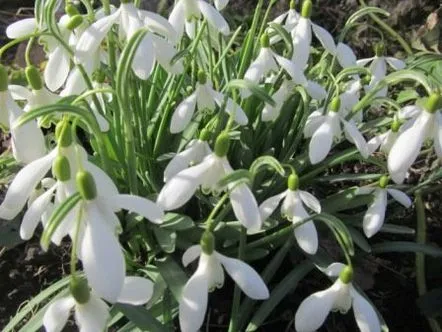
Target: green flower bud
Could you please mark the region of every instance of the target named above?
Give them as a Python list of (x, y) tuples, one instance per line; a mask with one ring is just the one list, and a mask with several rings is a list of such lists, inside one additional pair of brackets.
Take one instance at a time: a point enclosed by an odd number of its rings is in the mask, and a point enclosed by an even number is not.
[(199, 84), (203, 85), (206, 84), (207, 80), (207, 76), (205, 72), (203, 70), (199, 70), (197, 76)]
[(438, 109), (442, 107), (442, 97), (440, 94), (436, 93), (432, 93), (428, 98), (424, 107), (427, 112), (431, 113), (435, 113)]
[(296, 0), (291, 0), (290, 3), (289, 8), (292, 10), (296, 9)]
[(379, 181), (379, 187), (384, 189), (385, 188), (386, 188), (389, 182), (389, 177), (387, 176), (382, 176)]
[(74, 15), (76, 16), (72, 16), (72, 17), (69, 21), (66, 26), (67, 29), (72, 31), (73, 30), (78, 27), (83, 23), (83, 19), (82, 15)]
[(340, 98), (338, 97), (334, 97), (330, 103), (330, 104), (329, 108), (331, 112), (338, 112), (340, 110), (341, 102)]
[(308, 19), (309, 18), (310, 18), (312, 13), (313, 5), (311, 0), (305, 0), (302, 5), (302, 7), (301, 16)]
[(215, 144), (215, 154), (219, 157), (224, 157), (227, 155), (230, 145), (230, 138), (228, 134), (229, 133), (223, 132), (225, 133), (221, 133), (217, 138)]
[(71, 125), (65, 122), (59, 122), (56, 127), (55, 134), (55, 136), (60, 147), (69, 147), (72, 143), (73, 139), (72, 134)]
[(384, 55), (385, 51), (385, 46), (383, 42), (378, 42), (380, 43), (375, 44), (374, 49), (375, 54), (379, 57)]
[(208, 231), (205, 231), (202, 236), (200, 241), (201, 249), (202, 247), (202, 252), (208, 255), (210, 255), (214, 252), (215, 248), (215, 238), (212, 232)]
[(36, 67), (31, 65), (27, 66), (25, 71), (27, 80), (29, 84), (33, 90), (40, 90), (43, 88), (43, 84), (40, 73)]
[(211, 134), (210, 130), (206, 129), (203, 129), (200, 134), (199, 136), (199, 140), (204, 141), (208, 141), (210, 138)]
[(297, 174), (295, 173), (293, 174), (291, 174), (288, 178), (288, 183), (287, 185), (289, 190), (294, 191), (296, 191), (299, 187), (299, 178)]
[(76, 182), (77, 188), (81, 196), (84, 200), (92, 200), (96, 198), (97, 196), (97, 190), (94, 178), (93, 177), (90, 172), (84, 171), (79, 171), (76, 175)]
[(70, 292), (78, 304), (84, 304), (88, 302), (90, 298), (90, 292), (88, 284), (86, 279), (82, 278), (72, 277), (70, 281), (70, 285), (69, 286)]
[(395, 117), (392, 123), (390, 128), (392, 132), (397, 133), (399, 130), (401, 126), (401, 124), (398, 118), (396, 117)]
[(268, 34), (266, 33), (262, 34), (262, 35), (260, 39), (260, 44), (262, 48), (269, 48), (270, 46), (270, 39)]
[(52, 169), (53, 174), (57, 180), (62, 181), (60, 182), (65, 182), (71, 179), (71, 171), (69, 162), (66, 156), (58, 155), (54, 160), (53, 162)]
[(0, 64), (0, 92), (7, 91), (8, 89), (8, 85), (9, 81), (8, 76), (8, 72), (5, 66), (4, 66)]
[(79, 14), (79, 12), (75, 5), (74, 5), (71, 3), (67, 3), (65, 7), (65, 11), (68, 16), (72, 17)]
[(346, 266), (341, 272), (339, 276), (339, 279), (345, 284), (349, 284), (353, 279), (353, 271), (352, 267), (348, 266)]

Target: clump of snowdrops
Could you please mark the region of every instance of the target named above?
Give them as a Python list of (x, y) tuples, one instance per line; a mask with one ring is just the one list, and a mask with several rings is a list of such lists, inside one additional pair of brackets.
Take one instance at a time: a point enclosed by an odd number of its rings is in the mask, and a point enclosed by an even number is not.
[[(9, 26), (6, 34), (12, 41), (1, 49), (1, 53), (20, 42), (27, 41), (27, 86), (9, 85), (6, 67), (0, 67), (0, 122), (11, 134), (11, 153), (22, 166), (10, 185), (0, 208), (1, 219), (14, 219), (24, 210), (19, 236), (28, 241), (38, 232), (43, 250), (67, 240), (71, 243), (70, 274), (41, 293), (11, 320), (6, 332), (21, 324), (26, 332), (44, 326), (47, 331), (61, 331), (72, 313), (80, 331), (101, 331), (115, 324), (128, 330), (171, 331), (176, 323), (183, 332), (199, 331), (205, 320), (210, 292), (223, 286), (226, 274), (235, 282), (229, 331), (254, 331), (306, 274), (315, 269), (330, 277), (331, 282), (300, 303), (293, 322), (296, 331), (316, 331), (324, 322), (330, 311), (353, 312), (360, 331), (379, 332), (386, 323), (354, 280), (353, 255), (371, 249), (368, 239), (390, 231), (407, 234), (411, 230), (404, 226), (384, 224), (389, 196), (407, 209), (413, 204), (409, 194), (430, 185), (442, 175), (437, 170), (413, 186), (403, 184), (412, 165), (421, 155), (442, 157), (441, 91), (427, 75), (408, 67), (406, 60), (390, 56), (384, 42), (377, 43), (372, 58), (358, 60), (345, 37), (368, 15), (388, 15), (378, 8), (365, 7), (351, 16), (337, 38), (310, 19), (313, 9), (312, 0), (287, 3), (287, 12), (274, 19), (269, 16), (275, 0), (265, 8), (259, 0), (250, 26), (232, 27), (222, 14), (229, 0), (177, 0), (168, 18), (138, 8), (139, 1), (124, 0), (117, 8), (102, 0), (97, 8), (90, 0), (72, 1), (36, 0), (34, 18), (19, 21)], [(293, 249), (306, 258), (278, 284), (272, 282), (287, 253)], [(330, 168), (357, 162), (370, 166), (371, 174), (349, 174), (327, 175)], [(48, 59), (41, 74), (28, 54), (35, 42), (43, 45)], [(331, 238), (342, 251), (340, 262), (334, 261), (320, 241)], [(252, 268), (251, 261), (266, 258), (264, 271)], [(319, 189), (336, 181), (343, 181), (327, 191)], [(37, 305), (43, 305), (37, 315), (27, 316)], [(406, 43), (389, 28), (385, 33)], [(386, 26), (378, 19), (380, 38)]]

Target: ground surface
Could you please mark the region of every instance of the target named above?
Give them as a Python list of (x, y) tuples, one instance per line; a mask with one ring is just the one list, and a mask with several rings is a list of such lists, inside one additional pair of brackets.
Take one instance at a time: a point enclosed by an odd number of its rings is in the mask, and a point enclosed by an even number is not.
[[(364, 256), (356, 265), (364, 267), (358, 271), (358, 279), (373, 301), (383, 314), (390, 327), (390, 331), (427, 331), (428, 327), (425, 319), (420, 313), (415, 303), (417, 297), (414, 276), (414, 255), (409, 254), (395, 255)], [(51, 249), (49, 253), (43, 253), (36, 238), (34, 240), (14, 247), (0, 247), (0, 328), (6, 325), (12, 315), (16, 312), (20, 305), (63, 275), (69, 258), (69, 243), (57, 249)], [(436, 9), (440, 4), (440, 0), (405, 0), (389, 1), (373, 0), (368, 2), (373, 5), (380, 5), (392, 13), (389, 21), (397, 31), (401, 31), (406, 37), (411, 37), (413, 31), (423, 24), (428, 14)], [(262, 331), (294, 331), (292, 321), (298, 302), (309, 294), (322, 288), (326, 283), (319, 273), (312, 273), (309, 278), (302, 282), (295, 293), (289, 295), (280, 305), (267, 326), (263, 327)], [(349, 14), (357, 8), (357, 0), (318, 0), (314, 19), (329, 30), (336, 33), (344, 23)], [(426, 197), (426, 206), (428, 215), (429, 241), (442, 245), (441, 193)], [(33, 10), (23, 10), (17, 15), (18, 7), (32, 7), (33, 1), (0, 0), (0, 45), (5, 41), (4, 27), (17, 19), (28, 16)], [(226, 331), (224, 326), (230, 312), (225, 292), (217, 291), (211, 299), (212, 315), (210, 322), (210, 331)], [(371, 54), (370, 47), (376, 36), (371, 30), (361, 30), (350, 42), (364, 55)], [(333, 314), (322, 331), (340, 331), (351, 332), (356, 331), (351, 313), (343, 320), (337, 319)], [(442, 282), (442, 263), (438, 260), (428, 260), (427, 273), (429, 288), (438, 287)], [(231, 13), (237, 17), (251, 15), (256, 0), (240, 1), (231, 2)], [(399, 212), (391, 222), (415, 227), (415, 213), (410, 210), (405, 213)], [(286, 7), (285, 0), (276, 6), (275, 12), (282, 12)], [(156, 1), (145, 1), (146, 8), (156, 9)], [(298, 257), (291, 257), (286, 264), (297, 263)], [(4, 229), (6, 223), (0, 220), (0, 230)], [(10, 59), (15, 57), (9, 53)], [(2, 146), (6, 145), (3, 139)], [(413, 237), (406, 239), (412, 241)]]

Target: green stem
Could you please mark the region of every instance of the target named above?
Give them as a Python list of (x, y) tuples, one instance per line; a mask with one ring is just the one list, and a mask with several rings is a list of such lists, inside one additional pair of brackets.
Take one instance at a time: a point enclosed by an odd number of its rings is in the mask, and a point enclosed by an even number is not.
[(74, 238), (72, 242), (71, 254), (70, 261), (70, 272), (71, 276), (75, 277), (76, 273), (76, 269), (77, 255), (76, 256), (78, 246), (80, 230), (81, 228), (81, 224), (83, 212), (83, 206), (80, 206), (78, 211), (77, 214), (77, 218), (75, 228)]
[(222, 207), (229, 196), (229, 193), (225, 193), (217, 203), (209, 215), (207, 219), (207, 230), (209, 231), (213, 231), (217, 224), (214, 218), (215, 216)]

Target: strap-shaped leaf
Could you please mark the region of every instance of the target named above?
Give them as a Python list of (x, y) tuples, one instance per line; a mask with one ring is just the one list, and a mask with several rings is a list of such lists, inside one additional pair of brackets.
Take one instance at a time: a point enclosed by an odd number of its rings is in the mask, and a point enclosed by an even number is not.
[(256, 84), (250, 81), (246, 80), (238, 79), (236, 79), (229, 82), (226, 87), (228, 89), (245, 89), (249, 90), (252, 94), (253, 95), (262, 101), (275, 107), (276, 105), (275, 101), (274, 101), (271, 97), (263, 88)]

